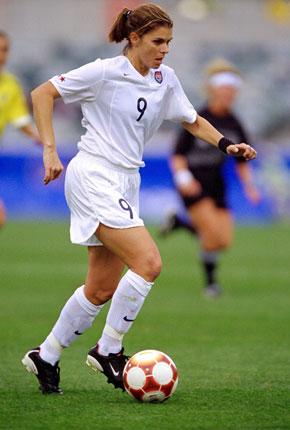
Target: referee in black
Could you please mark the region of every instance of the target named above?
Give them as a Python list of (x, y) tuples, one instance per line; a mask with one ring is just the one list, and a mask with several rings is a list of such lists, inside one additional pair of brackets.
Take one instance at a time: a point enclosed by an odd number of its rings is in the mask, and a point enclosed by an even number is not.
[[(211, 297), (217, 297), (222, 293), (217, 277), (217, 271), (220, 251), (227, 249), (232, 244), (233, 234), (233, 220), (225, 198), (226, 185), (222, 173), (226, 155), (193, 136), (185, 130), (182, 130), (177, 140), (171, 160), (171, 165), (176, 188), (187, 210), (190, 222), (189, 224), (176, 214), (170, 214), (160, 232), (164, 235), (178, 228), (186, 228), (198, 237), (200, 244), (200, 259), (205, 275), (205, 282), (204, 293)], [(207, 99), (206, 106), (198, 113), (234, 143), (249, 143), (247, 135), (240, 121), (232, 111), (232, 108), (242, 82), (239, 70), (223, 58), (210, 63), (206, 70), (206, 83)], [(253, 183), (250, 169), (248, 163), (242, 158), (235, 158), (237, 172), (247, 197), (254, 203), (258, 202), (260, 198), (257, 190)]]

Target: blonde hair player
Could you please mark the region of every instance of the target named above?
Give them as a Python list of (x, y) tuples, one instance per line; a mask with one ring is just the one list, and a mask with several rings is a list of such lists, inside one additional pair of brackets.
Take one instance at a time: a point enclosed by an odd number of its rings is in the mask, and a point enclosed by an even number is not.
[[(52, 115), (54, 100), (61, 96), (65, 103), (80, 102), (83, 114), (83, 125), (87, 130), (78, 143), (79, 152), (71, 161), (66, 171), (65, 194), (71, 213), (71, 242), (88, 247), (88, 270), (84, 285), (80, 286), (67, 301), (50, 333), (38, 348), (30, 350), (23, 359), (23, 364), (37, 376), (43, 393), (60, 393), (58, 364), (63, 348), (67, 347), (91, 325), (107, 301), (112, 299), (103, 332), (100, 339), (87, 355), (87, 364), (97, 371), (101, 371), (114, 386), (123, 389), (122, 372), (128, 358), (124, 353), (122, 341), (136, 319), (143, 304), (161, 270), (161, 258), (157, 247), (139, 215), (138, 203), (140, 180), (138, 169), (144, 166), (142, 159), (144, 146), (165, 119), (181, 123), (187, 130), (229, 154), (242, 155), (247, 159), (255, 158), (257, 152), (247, 144), (234, 145), (204, 119), (199, 117), (185, 95), (178, 79), (172, 69), (162, 64), (172, 39), (173, 22), (166, 12), (155, 4), (145, 4), (133, 10), (123, 9), (117, 17), (109, 35), (110, 42), (128, 41), (123, 55), (102, 60), (98, 59), (75, 70), (56, 76), (33, 91), (32, 96), (35, 118), (44, 146), (45, 185), (59, 177), (63, 168), (57, 153), (52, 123)], [(124, 267), (129, 269), (121, 278)]]
[[(31, 119), (22, 89), (18, 81), (14, 75), (5, 71), (4, 68), (8, 60), (10, 49), (10, 43), (8, 35), (3, 31), (0, 30), (0, 113), (0, 138), (4, 133), (5, 129), (8, 124), (11, 124), (18, 129), (24, 134), (33, 139), (35, 143), (39, 143), (39, 136), (36, 130), (32, 127)], [(4, 204), (0, 199), (0, 227), (4, 226), (6, 219), (6, 213)]]
[[(183, 129), (179, 135), (173, 153), (171, 163), (176, 186), (189, 216), (189, 223), (177, 214), (170, 214), (161, 230), (164, 235), (178, 228), (185, 228), (198, 237), (200, 244), (200, 260), (205, 276), (204, 294), (211, 297), (218, 297), (222, 291), (218, 281), (217, 275), (220, 252), (228, 248), (232, 244), (233, 230), (233, 219), (226, 200), (226, 190), (227, 184), (224, 179), (223, 168), (226, 158), (222, 152), (216, 151), (200, 139)], [(236, 143), (241, 141), (248, 142), (248, 138), (243, 126), (237, 116), (231, 111), (242, 83), (242, 79), (239, 70), (232, 64), (224, 59), (218, 59), (211, 62), (206, 69), (206, 89), (207, 97), (206, 104), (199, 113), (218, 129)], [(260, 197), (253, 180), (249, 165), (243, 157), (237, 157), (235, 165), (246, 195), (252, 203), (257, 203)]]

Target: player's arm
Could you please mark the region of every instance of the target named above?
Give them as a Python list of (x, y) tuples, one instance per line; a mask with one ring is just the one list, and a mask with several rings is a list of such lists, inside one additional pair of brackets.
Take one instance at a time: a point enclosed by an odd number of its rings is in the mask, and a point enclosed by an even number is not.
[(249, 145), (245, 143), (235, 144), (227, 139), (204, 118), (197, 114), (197, 118), (195, 122), (191, 124), (192, 123), (183, 122), (182, 125), (187, 131), (196, 137), (205, 141), (217, 147), (227, 154), (237, 156), (243, 156), (247, 160), (251, 160), (255, 158), (257, 154), (255, 150)]
[(63, 170), (63, 166), (59, 158), (57, 153), (52, 119), (53, 113), (54, 100), (60, 97), (60, 95), (52, 83), (48, 81), (33, 90), (31, 94), (33, 106), (34, 119), (40, 136), (40, 139), (43, 145), (43, 158), (45, 170), (44, 183), (47, 184), (51, 181), (59, 177)]
[(236, 170), (241, 182), (247, 197), (251, 202), (255, 204), (259, 203), (260, 199), (261, 199), (260, 194), (255, 185), (253, 180), (252, 173), (250, 167), (247, 163), (243, 162), (239, 162), (241, 163), (236, 163)]

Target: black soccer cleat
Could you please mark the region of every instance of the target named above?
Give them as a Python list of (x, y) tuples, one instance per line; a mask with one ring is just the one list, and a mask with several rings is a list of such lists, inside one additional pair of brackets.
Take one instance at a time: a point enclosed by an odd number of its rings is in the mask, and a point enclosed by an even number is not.
[(119, 388), (125, 391), (123, 381), (123, 371), (127, 361), (128, 361), (129, 357), (123, 354), (124, 348), (122, 348), (120, 352), (115, 354), (111, 353), (107, 356), (99, 354), (98, 349), (98, 344), (88, 352), (86, 364), (94, 370), (102, 372), (107, 378), (107, 382), (113, 384), (115, 388)]
[(49, 363), (41, 359), (40, 354), (39, 356), (40, 348), (38, 347), (27, 352), (22, 360), (22, 364), (25, 366), (27, 371), (36, 375), (40, 385), (39, 388), (43, 394), (63, 394), (63, 391), (59, 388), (60, 374), (60, 370), (58, 364), (58, 362), (53, 366)]

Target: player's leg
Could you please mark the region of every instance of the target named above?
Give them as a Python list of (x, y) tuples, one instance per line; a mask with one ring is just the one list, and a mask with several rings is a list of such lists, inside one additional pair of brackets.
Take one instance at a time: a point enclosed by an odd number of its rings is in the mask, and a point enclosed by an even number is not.
[[(59, 371), (58, 364), (63, 348), (67, 347), (87, 329), (91, 326), (95, 318), (101, 310), (104, 304), (113, 294), (117, 286), (124, 266), (122, 262), (111, 252), (102, 246), (100, 247), (89, 247), (89, 268), (86, 282), (88, 282), (88, 293), (84, 285), (78, 288), (65, 304), (52, 330), (44, 341), (39, 347), (28, 352), (25, 356), (22, 361), (28, 371), (34, 373), (38, 377), (41, 389), (43, 393), (61, 393), (59, 386)], [(90, 289), (93, 283), (96, 291), (91, 299)]]
[(200, 255), (202, 265), (204, 270), (206, 281), (206, 287), (205, 292), (209, 295), (215, 296), (219, 295), (221, 291), (218, 285), (217, 276), (217, 272), (218, 268), (220, 251), (224, 250), (229, 247), (232, 241), (233, 231), (233, 223), (231, 215), (227, 208), (217, 208), (215, 201), (210, 198), (204, 198), (189, 208), (189, 215), (198, 232), (201, 250)]
[(60, 315), (51, 332), (44, 342), (40, 346), (40, 357), (52, 364), (59, 360), (61, 349), (67, 347), (88, 328), (91, 326), (94, 320), (101, 310), (103, 306), (112, 296), (119, 282), (124, 265), (117, 256), (103, 246), (94, 246), (88, 248), (88, 271), (85, 284), (77, 289), (67, 302), (62, 310)]
[(99, 306), (107, 302), (112, 296), (118, 285), (125, 266), (121, 259), (104, 246), (88, 246), (88, 269), (85, 281), (84, 292), (86, 297), (93, 305)]
[(6, 213), (4, 204), (0, 199), (0, 228), (3, 227), (6, 221)]
[(147, 229), (143, 226), (119, 229), (107, 227), (101, 223), (96, 233), (98, 238), (104, 245), (108, 249), (115, 255), (119, 257), (122, 262), (131, 270), (149, 282), (153, 282), (161, 272), (162, 264), (160, 253), (155, 243)]
[(108, 378), (108, 382), (113, 383), (117, 387), (123, 388), (122, 373), (127, 357), (123, 355), (122, 340), (124, 335), (128, 332), (141, 309), (145, 300), (153, 285), (155, 278), (159, 275), (161, 268), (161, 260), (159, 252), (153, 240), (145, 227), (137, 227), (126, 229), (114, 229), (101, 225), (97, 231), (97, 235), (100, 240), (126, 264), (129, 269), (120, 281), (118, 286), (113, 296), (102, 335), (95, 347), (90, 350), (87, 359), (87, 364), (91, 366), (96, 370), (101, 370)]

